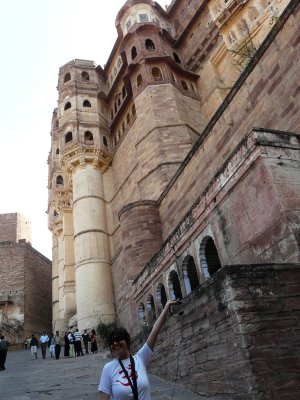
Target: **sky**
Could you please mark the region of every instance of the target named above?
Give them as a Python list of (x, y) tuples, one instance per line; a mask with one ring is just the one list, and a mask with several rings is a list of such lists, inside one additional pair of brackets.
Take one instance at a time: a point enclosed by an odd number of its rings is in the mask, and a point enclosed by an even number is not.
[[(126, 0), (84, 0), (9, 0), (1, 4), (0, 25), (0, 47), (1, 51), (0, 70), (0, 114), (1, 122), (0, 129), (1, 145), (0, 168), (1, 189), (0, 196), (0, 214), (9, 213), (20, 213), (31, 221), (32, 233), (32, 246), (46, 257), (52, 259), (52, 236), (48, 228), (47, 206), (48, 202), (48, 167), (47, 160), (51, 145), (50, 134), (52, 113), (57, 104), (57, 82), (59, 68), (74, 58), (92, 60), (103, 67), (107, 60), (117, 37), (115, 26), (115, 17)], [(170, 0), (156, 1), (162, 6), (170, 4)]]

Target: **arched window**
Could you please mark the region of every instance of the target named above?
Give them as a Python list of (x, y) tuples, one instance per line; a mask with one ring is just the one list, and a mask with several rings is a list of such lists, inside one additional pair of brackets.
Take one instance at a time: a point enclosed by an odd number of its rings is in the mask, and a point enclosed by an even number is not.
[(197, 273), (196, 264), (195, 266), (194, 260), (192, 256), (188, 256), (184, 258), (182, 269), (183, 273), (183, 277), (185, 289), (187, 295), (197, 287), (199, 286), (199, 281)]
[(183, 80), (181, 80), (181, 85), (184, 90), (188, 91), (188, 87), (187, 83)]
[(65, 83), (71, 80), (71, 74), (70, 73), (66, 73), (64, 77), (64, 83)]
[(56, 210), (55, 209), (53, 213), (54, 217), (58, 216), (58, 214)]
[(93, 135), (90, 131), (86, 131), (84, 134), (84, 142), (87, 144), (92, 144), (93, 142)]
[(133, 61), (135, 59), (137, 55), (137, 51), (135, 45), (133, 48), (132, 46), (131, 53), (131, 57)]
[(122, 122), (122, 132), (125, 132), (125, 124), (126, 123)]
[(164, 285), (161, 283), (160, 283), (157, 288), (156, 291), (156, 302), (159, 309), (161, 312), (164, 307), (167, 301), (167, 297)]
[(91, 107), (91, 104), (89, 100), (84, 100), (83, 105), (83, 107)]
[(126, 94), (126, 89), (124, 85), (122, 88), (122, 98), (125, 98)]
[(147, 300), (147, 318), (150, 323), (151, 323), (156, 320), (156, 314), (154, 302), (153, 296), (150, 294), (149, 293)]
[(131, 108), (132, 116), (135, 117), (136, 115), (136, 111), (135, 104), (133, 104)]
[(130, 122), (130, 117), (129, 113), (127, 113), (126, 117), (126, 121), (128, 125)]
[(147, 39), (145, 42), (146, 51), (147, 50), (154, 50), (155, 48), (154, 42), (150, 39)]
[(147, 326), (147, 322), (145, 314), (145, 307), (143, 303), (140, 303), (138, 313), (139, 324), (142, 328), (143, 327)]
[(72, 132), (67, 132), (67, 134), (65, 136), (65, 143), (69, 143), (70, 142), (74, 139), (73, 138)]
[(217, 250), (214, 241), (211, 236), (206, 236), (202, 241), (202, 242), (200, 246), (200, 262), (203, 273), (205, 278), (208, 278), (221, 268), (221, 265)]
[(142, 76), (140, 73), (137, 77), (137, 86), (139, 87), (143, 82)]
[(154, 79), (154, 81), (161, 81), (163, 78), (161, 70), (157, 67), (153, 67), (155, 68), (152, 68), (152, 75)]
[(58, 147), (56, 150), (56, 155), (59, 155), (60, 151)]
[(175, 299), (182, 298), (182, 294), (179, 280), (177, 272), (174, 270), (172, 270), (169, 276), (168, 284), (169, 290), (169, 294), (171, 299)]
[(122, 105), (121, 104), (121, 100), (120, 97), (118, 97), (117, 102), (118, 106)]
[(89, 80), (89, 74), (85, 71), (84, 70), (81, 74), (82, 80), (87, 81)]
[(181, 64), (181, 60), (177, 54), (178, 53), (173, 52), (173, 56), (175, 61), (180, 64)]
[(59, 174), (56, 178), (56, 187), (63, 187), (64, 185), (64, 181), (62, 176), (60, 175)]
[(115, 103), (114, 106), (115, 114), (117, 111), (117, 103)]
[(108, 146), (107, 137), (105, 136), (103, 136), (103, 142), (104, 146), (108, 147), (106, 146)]
[(64, 107), (64, 110), (67, 110), (71, 108), (71, 103), (69, 102), (67, 102)]

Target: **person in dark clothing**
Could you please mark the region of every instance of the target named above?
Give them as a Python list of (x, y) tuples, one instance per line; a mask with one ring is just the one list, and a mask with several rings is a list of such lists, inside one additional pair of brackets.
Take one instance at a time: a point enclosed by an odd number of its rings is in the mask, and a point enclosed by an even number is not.
[(30, 341), (30, 347), (32, 358), (33, 359), (37, 359), (37, 354), (38, 340), (35, 336), (33, 333)]
[(2, 334), (0, 337), (0, 371), (3, 370), (5, 370), (5, 364), (7, 355), (8, 347), (9, 343), (8, 342)]
[(68, 332), (65, 332), (64, 339), (64, 355), (65, 357), (69, 357), (70, 345), (68, 336)]
[(88, 342), (90, 341), (90, 337), (86, 329), (85, 329), (83, 334), (82, 335), (82, 339), (83, 341), (86, 354), (89, 354), (88, 347)]
[(98, 349), (96, 334), (95, 330), (93, 329), (92, 328), (91, 341), (91, 351), (93, 354), (97, 353)]
[(61, 350), (61, 339), (59, 333), (59, 331), (56, 331), (56, 333), (54, 337), (55, 353), (55, 358), (58, 359), (59, 359)]

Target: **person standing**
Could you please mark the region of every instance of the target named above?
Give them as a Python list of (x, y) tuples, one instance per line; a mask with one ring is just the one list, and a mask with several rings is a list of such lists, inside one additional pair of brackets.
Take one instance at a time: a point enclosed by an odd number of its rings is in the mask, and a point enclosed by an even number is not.
[(75, 349), (76, 357), (80, 356), (81, 354), (82, 356), (84, 355), (82, 349), (81, 340), (82, 336), (78, 329), (79, 328), (77, 328), (74, 334), (75, 340)]
[(0, 337), (0, 371), (3, 370), (5, 370), (5, 364), (7, 355), (8, 347), (9, 343), (8, 342), (2, 334)]
[(42, 336), (40, 338), (41, 350), (43, 359), (47, 358), (46, 357), (46, 351), (49, 340), (49, 338), (47, 334), (45, 333), (47, 332), (43, 332)]
[(55, 353), (55, 358), (58, 359), (59, 359), (61, 350), (61, 338), (59, 334), (59, 331), (56, 331), (56, 333), (54, 337)]
[(116, 359), (104, 365), (99, 384), (98, 389), (100, 393), (100, 400), (118, 400), (137, 399), (150, 400), (150, 386), (147, 373), (147, 367), (152, 357), (154, 348), (160, 331), (167, 318), (168, 311), (170, 306), (177, 304), (181, 300), (168, 300), (162, 312), (154, 324), (149, 336), (146, 342), (137, 353), (133, 356), (130, 350), (131, 339), (126, 329), (122, 328), (116, 328), (109, 334), (108, 343), (110, 348)]
[(92, 329), (91, 338), (91, 351), (93, 354), (97, 353), (98, 349), (97, 342), (96, 333), (94, 329)]
[(31, 352), (32, 360), (35, 359), (37, 359), (37, 354), (38, 340), (33, 333), (30, 341), (30, 348)]
[(86, 354), (89, 354), (88, 348), (88, 344), (90, 340), (90, 337), (86, 329), (85, 329), (83, 334), (82, 335), (82, 339), (83, 341)]
[(68, 335), (68, 332), (65, 332), (64, 339), (64, 355), (65, 357), (69, 357), (70, 347)]
[(71, 331), (68, 333), (69, 347), (69, 356), (71, 357), (75, 357), (75, 347), (74, 342), (75, 344), (75, 339), (74, 335)]
[(51, 359), (52, 358), (54, 358), (55, 354), (55, 349), (54, 334), (52, 333), (49, 340), (48, 344), (50, 344), (49, 349)]

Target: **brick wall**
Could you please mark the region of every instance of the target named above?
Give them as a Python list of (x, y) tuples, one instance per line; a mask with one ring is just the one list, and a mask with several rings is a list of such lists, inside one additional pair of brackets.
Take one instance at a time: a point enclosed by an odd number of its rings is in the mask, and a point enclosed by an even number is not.
[[(277, 399), (297, 399), (300, 394), (300, 350), (299, 346), (300, 334), (300, 264), (283, 264), (279, 265), (246, 265), (226, 266), (188, 296), (180, 309), (184, 311), (183, 315), (176, 319), (170, 317), (160, 336), (151, 365), (151, 372), (167, 378), (180, 385), (187, 386), (205, 398), (221, 400), (231, 398), (244, 400)], [(147, 331), (134, 338), (134, 349), (146, 339)]]

